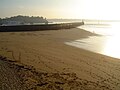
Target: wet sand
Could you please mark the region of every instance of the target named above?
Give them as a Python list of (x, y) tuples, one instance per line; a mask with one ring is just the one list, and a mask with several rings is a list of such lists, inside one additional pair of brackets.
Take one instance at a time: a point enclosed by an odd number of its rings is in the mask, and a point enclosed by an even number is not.
[[(96, 34), (88, 32), (88, 31), (78, 29), (74, 28), (75, 29), (65, 30), (60, 30), (54, 31), (56, 30), (46, 31), (22, 32), (1, 32), (0, 35), (0, 55), (15, 62), (13, 63), (19, 67), (20, 67), (20, 70), (16, 72), (20, 77), (23, 81), (25, 80), (26, 81), (23, 85), (27, 86), (29, 89), (48, 90), (46, 89), (55, 90), (119, 90), (120, 88), (120, 60), (91, 52), (64, 44), (64, 42), (79, 39), (86, 38), (89, 36), (95, 36)], [(26, 69), (25, 66), (29, 68)]]

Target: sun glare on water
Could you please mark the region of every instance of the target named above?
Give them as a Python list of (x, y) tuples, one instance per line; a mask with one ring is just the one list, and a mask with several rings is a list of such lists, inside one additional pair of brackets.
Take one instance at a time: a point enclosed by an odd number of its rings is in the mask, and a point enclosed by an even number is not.
[(106, 26), (108, 27), (105, 26), (104, 28), (104, 24), (101, 28), (99, 24), (98, 26), (100, 27), (97, 27), (97, 25), (92, 25), (91, 27), (88, 25), (81, 26), (83, 30), (84, 29), (88, 31), (92, 32), (92, 30), (96, 33), (100, 35), (101, 36), (91, 36), (88, 38), (75, 40), (75, 41), (68, 42), (65, 44), (69, 45), (74, 46), (76, 47), (85, 49), (91, 51), (102, 54), (116, 58), (119, 58), (120, 60), (120, 53), (119, 55), (120, 49), (120, 29), (119, 25), (120, 27), (120, 22), (108, 22), (112, 24), (111, 25), (110, 27)]
[(105, 43), (104, 46), (103, 51), (102, 51), (104, 54), (118, 58), (120, 58), (120, 53), (119, 55), (120, 49), (120, 26), (119, 28), (120, 23), (113, 23), (112, 26), (111, 30), (110, 28), (110, 33), (112, 33), (112, 35), (107, 38)]

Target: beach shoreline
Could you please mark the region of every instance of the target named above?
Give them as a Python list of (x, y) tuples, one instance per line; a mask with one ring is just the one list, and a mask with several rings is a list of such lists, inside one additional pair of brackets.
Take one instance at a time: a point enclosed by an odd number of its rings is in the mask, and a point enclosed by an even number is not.
[[(41, 85), (37, 85), (41, 82), (33, 83), (33, 87), (34, 85), (38, 88), (42, 90), (48, 88), (48, 86), (51, 86), (51, 90), (54, 88), (56, 89), (59, 88), (67, 90), (73, 89), (72, 90), (78, 89), (89, 90), (104, 90), (102, 89), (109, 90), (119, 90), (120, 88), (120, 78), (119, 80), (120, 72), (120, 63), (119, 59), (112, 58), (107, 56), (95, 53), (85, 50), (74, 47), (64, 44), (64, 42), (68, 41), (72, 41), (78, 39), (87, 38), (90, 36), (94, 36), (98, 35), (81, 29), (74, 28), (72, 29), (60, 30), (54, 31), (56, 30), (45, 31), (25, 32), (1, 32), (0, 35), (0, 55), (14, 61), (18, 63), (22, 63), (24, 65), (31, 66), (35, 68), (35, 71), (39, 72), (43, 72), (43, 74), (39, 74), (35, 77), (40, 77), (38, 76), (42, 75), (47, 78), (43, 78), (44, 83), (48, 83), (49, 84)], [(35, 81), (38, 80), (32, 77), (29, 82)], [(32, 74), (30, 75), (35, 76), (33, 72)], [(56, 75), (60, 77), (58, 79)], [(45, 82), (46, 79), (47, 82)], [(50, 84), (49, 82), (50, 79)]]

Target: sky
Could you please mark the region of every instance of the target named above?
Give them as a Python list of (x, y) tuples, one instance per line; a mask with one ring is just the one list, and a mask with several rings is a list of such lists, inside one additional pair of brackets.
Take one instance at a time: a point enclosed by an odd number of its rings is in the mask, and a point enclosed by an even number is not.
[(66, 19), (64, 18), (71, 19), (103, 19), (116, 20), (120, 20), (120, 5), (120, 0), (0, 0), (0, 18), (8, 17), (13, 16), (19, 15), (34, 16), (42, 16), (48, 18), (61, 18)]

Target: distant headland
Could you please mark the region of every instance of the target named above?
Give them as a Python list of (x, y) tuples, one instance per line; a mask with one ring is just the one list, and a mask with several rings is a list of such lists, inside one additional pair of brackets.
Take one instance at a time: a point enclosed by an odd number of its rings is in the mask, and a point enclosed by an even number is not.
[(47, 19), (42, 17), (41, 15), (41, 17), (37, 16), (38, 17), (30, 16), (32, 17), (28, 16), (27, 16), (17, 15), (19, 16), (14, 16), (9, 18), (5, 18), (1, 19), (0, 17), (0, 25), (5, 26), (19, 25), (31, 25), (35, 23), (48, 23)]

